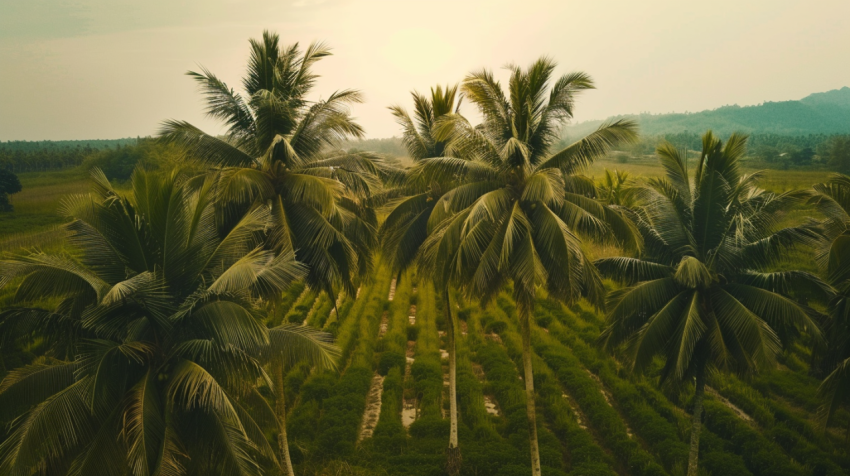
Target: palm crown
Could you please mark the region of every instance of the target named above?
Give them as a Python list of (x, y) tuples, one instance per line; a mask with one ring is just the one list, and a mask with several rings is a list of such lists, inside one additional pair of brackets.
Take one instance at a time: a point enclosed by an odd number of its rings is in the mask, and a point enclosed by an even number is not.
[[(386, 259), (394, 270), (400, 272), (413, 265), (428, 234), (428, 222), (443, 192), (447, 191), (454, 183), (439, 183), (435, 181), (425, 181), (421, 175), (416, 173), (408, 173), (402, 185), (386, 192), (390, 196), (401, 195), (400, 199), (390, 201), (391, 209), (381, 227), (381, 236)], [(410, 156), (417, 162), (427, 158), (442, 157), (446, 152), (446, 142), (435, 138), (437, 121), (449, 114), (458, 112), (461, 100), (457, 93), (457, 86), (448, 86), (444, 89), (439, 86), (432, 88), (430, 98), (416, 92), (411, 93), (414, 101), (415, 121), (410, 116), (406, 110), (400, 106), (394, 106), (390, 108), (403, 130), (402, 140)], [(447, 283), (441, 283), (441, 288)]]
[[(257, 299), (279, 293), (304, 273), (291, 252), (278, 255), (261, 247), (262, 232), (271, 218), (269, 207), (256, 207), (220, 238), (213, 206), (215, 179), (187, 181), (178, 174), (158, 175), (137, 171), (132, 180), (131, 196), (117, 194), (103, 175), (95, 171), (95, 186), (92, 194), (69, 197), (63, 207), (74, 220), (68, 227), (72, 254), (32, 253), (2, 262), (0, 286), (17, 285), (17, 306), (0, 313), (0, 337), (5, 344), (32, 339), (42, 345), (43, 359), (9, 373), (0, 385), (0, 419), (12, 423), (10, 436), (0, 446), (0, 467), (4, 474), (29, 474), (34, 467), (50, 468), (49, 474), (174, 474), (260, 474), (260, 464), (277, 465), (275, 455), (264, 435), (274, 418), (257, 389), (257, 381), (267, 380), (261, 364), (267, 359), (280, 356), (291, 361), (293, 355), (329, 365), (336, 354), (326, 335), (306, 328), (266, 328), (256, 310)], [(54, 303), (44, 309), (27, 303)]]
[(580, 244), (579, 234), (601, 238), (614, 235), (623, 245), (636, 246), (634, 228), (622, 215), (588, 197), (593, 191), (592, 182), (579, 174), (583, 167), (618, 143), (635, 138), (634, 123), (624, 120), (601, 126), (597, 131), (553, 154), (549, 150), (558, 139), (562, 125), (572, 117), (575, 97), (579, 92), (593, 87), (592, 80), (582, 72), (562, 76), (548, 88), (555, 64), (544, 57), (525, 70), (512, 65), (508, 97), (489, 70), (471, 74), (463, 83), (464, 96), (478, 107), (485, 121), (475, 128), (460, 114), (447, 114), (437, 122), (436, 138), (447, 141), (447, 157), (420, 160), (413, 173), (424, 183), (437, 183), (446, 188), (428, 222), (431, 233), (430, 243), (423, 254), (423, 261), (438, 261), (452, 274), (468, 284), (468, 293), (487, 300), (510, 279), (521, 305), (529, 305), (539, 285), (545, 286), (553, 297), (569, 300), (587, 296), (599, 303), (602, 293), (601, 283)]
[(354, 289), (351, 280), (356, 273), (365, 274), (370, 268), (371, 247), (375, 244), (377, 218), (365, 202), (381, 185), (382, 179), (389, 179), (396, 173), (393, 166), (374, 154), (345, 152), (333, 148), (340, 139), (363, 136), (363, 130), (351, 116), (347, 106), (361, 101), (360, 92), (353, 90), (336, 91), (324, 100), (313, 102), (306, 99), (319, 77), (310, 70), (316, 62), (331, 54), (323, 44), (311, 44), (303, 53), (297, 44), (282, 49), (277, 35), (265, 31), (261, 41), (252, 40), (248, 71), (243, 83), (247, 98), (242, 97), (209, 71), (187, 73), (200, 84), (208, 104), (207, 114), (227, 123), (228, 133), (224, 140), (206, 134), (186, 122), (167, 121), (162, 132), (163, 139), (183, 145), (200, 158), (220, 168), (219, 195), (222, 221), (234, 220), (255, 203), (271, 204), (273, 232), (268, 243), (278, 251), (295, 250), (298, 260), (308, 265), (307, 282), (333, 294), (333, 285), (342, 285), (349, 293)]
[(709, 132), (703, 136), (703, 148), (692, 183), (685, 159), (669, 143), (659, 146), (658, 155), (665, 172), (665, 177), (649, 180), (645, 195), (647, 202), (638, 209), (638, 225), (646, 245), (639, 258), (605, 258), (595, 262), (602, 273), (629, 286), (611, 293), (609, 301), (609, 326), (602, 335), (603, 342), (611, 349), (625, 344), (636, 368), (644, 368), (659, 353), (667, 360), (661, 378), (681, 379), (702, 371), (706, 365), (746, 372), (771, 364), (783, 341), (804, 327), (817, 336), (818, 329), (804, 307), (786, 296), (794, 293), (823, 301), (828, 299), (828, 287), (812, 274), (793, 271), (771, 271), (780, 265), (783, 253), (794, 246), (815, 243), (818, 236), (810, 226), (780, 228), (781, 211), (805, 198), (805, 193), (795, 191), (777, 195), (756, 188), (758, 174), (741, 174), (739, 161), (745, 152), (746, 136), (732, 135), (725, 144)]
[(813, 186), (817, 194), (811, 198), (825, 218), (823, 224), (825, 238), (820, 259), (826, 279), (835, 290), (835, 296), (829, 306), (830, 319), (826, 321), (824, 329), (829, 345), (817, 352), (819, 370), (828, 374), (819, 390), (825, 401), (821, 412), (821, 424), (825, 427), (830, 421), (837, 409), (850, 403), (850, 299), (850, 253), (848, 249), (850, 233), (850, 177), (836, 174), (827, 181)]
[(462, 100), (458, 93), (457, 85), (451, 86), (447, 85), (444, 90), (440, 85), (431, 89), (431, 95), (427, 96), (416, 92), (411, 93), (414, 103), (414, 120), (402, 106), (393, 106), (389, 108), (399, 124), (403, 127), (402, 141), (409, 155), (415, 160), (444, 156), (446, 151), (446, 141), (438, 140), (435, 136), (437, 122), (441, 117), (451, 113), (458, 113)]

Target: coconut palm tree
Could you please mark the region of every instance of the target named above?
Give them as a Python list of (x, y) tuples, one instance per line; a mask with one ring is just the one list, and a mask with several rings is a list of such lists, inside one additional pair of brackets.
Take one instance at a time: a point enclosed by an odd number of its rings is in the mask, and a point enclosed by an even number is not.
[(445, 156), (446, 142), (435, 138), (436, 121), (447, 114), (458, 113), (463, 98), (458, 93), (458, 85), (447, 85), (444, 90), (439, 84), (436, 88), (431, 88), (430, 96), (424, 95), (415, 91), (411, 92), (414, 104), (414, 120), (402, 106), (391, 106), (390, 109), (398, 124), (403, 127), (402, 141), (410, 157), (415, 161), (427, 158)]
[(262, 247), (263, 233), (272, 219), (270, 206), (257, 206), (227, 230), (218, 229), (215, 218), (215, 177), (189, 180), (177, 173), (156, 174), (137, 171), (132, 178), (132, 192), (125, 196), (115, 191), (101, 172), (95, 170), (93, 192), (67, 198), (62, 208), (74, 221), (67, 225), (69, 251), (56, 253), (32, 252), (0, 262), (0, 287), (16, 287), (15, 306), (0, 312), (0, 346), (23, 345), (37, 349), (41, 356), (32, 364), (10, 371), (0, 384), (0, 420), (11, 424), (9, 436), (0, 445), (0, 473), (57, 475), (126, 474), (137, 476), (176, 474), (258, 475), (279, 466), (279, 460), (264, 434), (279, 431), (274, 415), (259, 392), (257, 382), (269, 381), (262, 363), (303, 358), (329, 365), (336, 353), (322, 332), (286, 327), (267, 329), (258, 313), (258, 304), (305, 274), (290, 251), (279, 255)]
[(598, 186), (599, 193), (597, 198), (605, 204), (630, 208), (634, 206), (639, 198), (640, 188), (636, 186), (636, 180), (626, 171), (610, 170), (606, 168)]
[(659, 376), (662, 382), (695, 381), (688, 476), (697, 475), (702, 406), (706, 377), (710, 369), (748, 373), (771, 366), (783, 343), (804, 329), (817, 338), (821, 333), (805, 306), (790, 297), (829, 300), (829, 287), (812, 274), (798, 271), (773, 271), (790, 247), (815, 244), (818, 236), (809, 225), (780, 228), (781, 212), (806, 199), (806, 192), (769, 193), (757, 188), (758, 174), (742, 175), (739, 162), (746, 149), (746, 136), (734, 134), (724, 143), (709, 132), (702, 137), (702, 151), (692, 179), (689, 174), (687, 162), (670, 143), (662, 144), (656, 152), (666, 175), (647, 181), (645, 204), (637, 209), (637, 223), (646, 244), (637, 258), (617, 257), (595, 261), (600, 273), (626, 285), (608, 295), (608, 325), (600, 337), (607, 350), (623, 348), (635, 371), (645, 369), (658, 354), (666, 361)]
[(330, 55), (330, 50), (322, 43), (313, 43), (303, 53), (298, 44), (281, 48), (278, 35), (266, 31), (261, 40), (252, 40), (247, 73), (243, 81), (244, 97), (206, 69), (187, 74), (197, 81), (206, 99), (208, 115), (224, 122), (229, 127), (225, 138), (213, 137), (184, 121), (166, 121), (161, 132), (161, 139), (184, 146), (194, 155), (217, 168), (220, 174), (218, 189), (221, 221), (232, 221), (257, 202), (271, 204), (273, 233), (269, 235), (269, 245), (277, 251), (295, 250), (297, 260), (309, 266), (306, 282), (335, 296), (334, 287), (339, 286), (350, 295), (354, 290), (352, 277), (367, 273), (371, 265), (371, 248), (376, 242), (377, 218), (363, 201), (381, 187), (381, 180), (392, 177), (395, 169), (376, 155), (362, 152), (350, 153), (334, 148), (340, 139), (363, 137), (363, 130), (350, 115), (348, 105), (361, 102), (361, 94), (354, 90), (335, 91), (322, 101), (307, 100), (319, 77), (311, 71), (317, 61)]
[[(390, 193), (401, 194), (402, 198), (391, 202), (391, 209), (381, 228), (380, 234), (390, 267), (399, 275), (414, 264), (421, 246), (427, 237), (427, 223), (444, 190), (456, 185), (424, 182), (418, 176), (408, 176), (406, 183)], [(432, 88), (429, 97), (413, 91), (415, 121), (401, 105), (389, 108), (403, 129), (402, 140), (409, 155), (416, 162), (429, 158), (443, 156), (446, 150), (446, 142), (435, 139), (434, 134), (437, 121), (446, 114), (457, 113), (461, 102), (456, 85)], [(449, 371), (450, 431), (447, 453), (447, 469), (450, 474), (458, 474), (462, 461), (458, 438), (458, 411), (457, 407), (455, 322), (450, 303), (451, 276), (435, 275), (432, 270), (422, 268), (420, 272), (432, 278), (436, 289), (441, 290), (444, 314), (447, 327), (447, 344), (449, 356)]]
[(531, 355), (531, 317), (538, 288), (545, 288), (552, 297), (569, 302), (584, 297), (601, 304), (603, 292), (601, 281), (581, 245), (579, 236), (616, 237), (623, 244), (635, 246), (636, 233), (629, 220), (586, 195), (593, 189), (592, 181), (578, 175), (583, 167), (618, 143), (635, 138), (634, 124), (625, 120), (603, 125), (595, 132), (557, 152), (550, 150), (559, 138), (560, 127), (572, 117), (574, 101), (580, 91), (594, 87), (590, 78), (584, 73), (565, 74), (549, 86), (556, 63), (544, 57), (524, 69), (512, 65), (508, 96), (489, 70), (470, 74), (461, 85), (465, 97), (478, 107), (484, 122), (475, 128), (461, 114), (447, 114), (437, 120), (435, 138), (446, 142), (445, 156), (419, 160), (411, 174), (423, 183), (447, 185), (427, 218), (428, 236), (419, 255), (424, 268), (460, 282), (465, 293), (486, 303), (511, 281), (520, 319), (523, 348), (523, 366), (533, 475), (541, 474), (536, 428), (536, 416)]
[(820, 414), (822, 425), (824, 429), (831, 421), (836, 410), (842, 406), (850, 404), (850, 256), (848, 242), (850, 234), (850, 177), (836, 173), (826, 182), (814, 185), (816, 193), (812, 201), (825, 218), (822, 223), (825, 237), (824, 245), (818, 258), (825, 277), (835, 290), (836, 294), (829, 307), (830, 317), (823, 326), (827, 339), (826, 346), (817, 352), (818, 357), (815, 367), (826, 375), (819, 392), (824, 401)]

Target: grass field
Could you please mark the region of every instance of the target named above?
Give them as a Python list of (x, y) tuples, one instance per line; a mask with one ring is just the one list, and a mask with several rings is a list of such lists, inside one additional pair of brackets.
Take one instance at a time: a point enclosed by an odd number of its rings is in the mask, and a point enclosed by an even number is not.
[(82, 170), (76, 168), (60, 171), (23, 173), (19, 175), (22, 186), (22, 191), (12, 197), (14, 212), (8, 213), (0, 213), (0, 248), (3, 239), (13, 235), (43, 231), (60, 224), (65, 220), (58, 213), (59, 205), (63, 197), (69, 194), (85, 192), (88, 186), (88, 178), (86, 173)]
[[(762, 172), (762, 178), (760, 182), (762, 188), (774, 192), (780, 193), (795, 189), (803, 189), (810, 188), (813, 184), (821, 182), (827, 179), (831, 172), (823, 170), (785, 170), (767, 169), (749, 166), (744, 162), (744, 173)], [(591, 165), (585, 173), (590, 176), (599, 177), (603, 174), (605, 169), (625, 171), (629, 173), (634, 177), (651, 177), (660, 175), (663, 171), (655, 158), (635, 158), (626, 163), (622, 163), (612, 160), (600, 160)], [(692, 157), (689, 162), (690, 167), (696, 167), (696, 160)]]

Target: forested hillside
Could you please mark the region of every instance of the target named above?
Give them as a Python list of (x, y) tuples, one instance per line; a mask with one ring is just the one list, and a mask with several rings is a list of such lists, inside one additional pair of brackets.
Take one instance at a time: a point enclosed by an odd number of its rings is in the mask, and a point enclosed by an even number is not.
[[(686, 132), (695, 133), (709, 129), (722, 135), (727, 135), (733, 132), (795, 136), (814, 134), (850, 134), (850, 86), (841, 89), (812, 94), (800, 100), (769, 102), (753, 106), (726, 106), (715, 109), (692, 113), (648, 114), (624, 114), (608, 119), (633, 118), (638, 121), (642, 135), (662, 135)], [(569, 136), (581, 136), (595, 129), (603, 120), (596, 120), (579, 123), (566, 129)]]

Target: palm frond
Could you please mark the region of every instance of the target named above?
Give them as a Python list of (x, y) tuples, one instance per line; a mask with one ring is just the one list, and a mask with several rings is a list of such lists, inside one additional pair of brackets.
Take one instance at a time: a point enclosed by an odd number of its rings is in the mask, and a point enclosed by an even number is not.
[(293, 325), (289, 324), (277, 327), (269, 330), (269, 345), (262, 350), (264, 358), (275, 361), (289, 368), (300, 362), (307, 362), (312, 368), (336, 370), (341, 351), (334, 343), (334, 339), (332, 335), (309, 326)]

